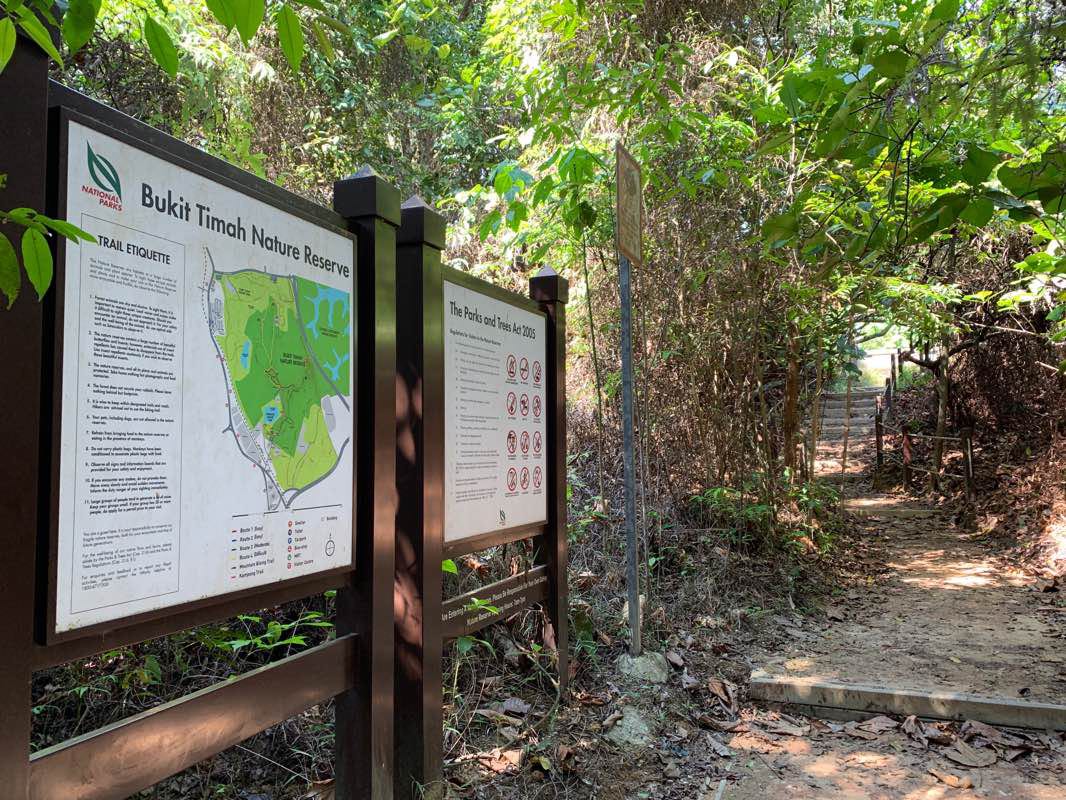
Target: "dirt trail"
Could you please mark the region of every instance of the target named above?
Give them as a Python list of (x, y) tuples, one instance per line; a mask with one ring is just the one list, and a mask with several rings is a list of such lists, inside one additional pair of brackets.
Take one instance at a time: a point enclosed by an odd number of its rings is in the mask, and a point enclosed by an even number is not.
[[(843, 587), (824, 618), (797, 618), (795, 627), (786, 628), (790, 642), (754, 659), (755, 666), (770, 674), (923, 690), (948, 690), (1020, 700), (1066, 703), (1066, 607), (1060, 593), (1042, 593), (1031, 579), (1000, 563), (980, 542), (955, 525), (950, 513), (923, 501), (871, 491), (866, 483), (852, 479), (845, 484), (852, 534), (848, 547), (856, 551), (851, 584)], [(733, 750), (750, 754), (739, 781), (726, 789), (722, 800), (811, 800), (825, 798), (884, 800), (1007, 798), (1015, 800), (1066, 799), (1066, 752), (1061, 735), (1034, 735), (1048, 747), (1010, 762), (1001, 750), (992, 766), (971, 769), (948, 758), (949, 747), (923, 744), (899, 728), (883, 731), (868, 741), (850, 725), (796, 717), (793, 721), (812, 725), (808, 736), (778, 737), (738, 734), (728, 741)], [(930, 769), (962, 784), (958, 789), (930, 773)], [(943, 724), (949, 742), (960, 727)]]
[(1062, 638), (1066, 616), (1057, 594), (1043, 594), (1032, 579), (999, 563), (973, 536), (956, 527), (948, 513), (922, 502), (884, 494), (864, 494), (847, 501), (860, 551), (856, 584), (835, 602), (826, 625), (810, 630), (783, 652), (769, 656), (764, 667), (770, 674), (880, 685), (903, 689), (947, 690), (1012, 699), (1062, 703), (1066, 697), (1066, 643)]

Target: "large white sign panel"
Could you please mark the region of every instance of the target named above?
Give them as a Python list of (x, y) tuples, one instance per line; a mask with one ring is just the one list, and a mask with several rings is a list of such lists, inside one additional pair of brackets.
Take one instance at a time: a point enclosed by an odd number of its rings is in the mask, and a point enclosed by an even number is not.
[(353, 460), (353, 240), (290, 214), (77, 123), (69, 123), (66, 217), (96, 237), (97, 243), (66, 246), (56, 629), (57, 633), (351, 564)]
[(445, 428), (445, 541), (452, 541), (492, 531), (546, 521), (546, 421), (545, 366), (546, 318), (445, 280), (444, 284)]

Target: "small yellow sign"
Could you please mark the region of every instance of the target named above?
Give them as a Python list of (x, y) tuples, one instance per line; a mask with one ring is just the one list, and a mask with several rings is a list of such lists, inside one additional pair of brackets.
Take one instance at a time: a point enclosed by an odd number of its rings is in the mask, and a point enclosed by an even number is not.
[(642, 178), (640, 165), (619, 141), (616, 145), (616, 244), (618, 250), (634, 264), (643, 264), (642, 246)]

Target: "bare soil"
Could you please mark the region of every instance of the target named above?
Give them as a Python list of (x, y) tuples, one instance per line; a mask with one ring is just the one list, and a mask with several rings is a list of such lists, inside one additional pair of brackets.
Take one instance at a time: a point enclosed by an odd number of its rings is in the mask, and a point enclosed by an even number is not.
[(882, 685), (904, 689), (946, 690), (1021, 700), (1063, 702), (1066, 697), (1066, 598), (1053, 583), (1038, 580), (1004, 563), (972, 534), (955, 525), (950, 512), (921, 501), (890, 494), (864, 494), (845, 503), (853, 518), (851, 529), (857, 553), (851, 582), (834, 602), (828, 619), (803, 626), (790, 647), (757, 659), (770, 674)]

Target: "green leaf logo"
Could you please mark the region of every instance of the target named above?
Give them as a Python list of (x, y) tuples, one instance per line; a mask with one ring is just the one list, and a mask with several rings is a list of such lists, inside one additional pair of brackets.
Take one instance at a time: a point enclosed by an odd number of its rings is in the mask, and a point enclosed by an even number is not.
[(116, 170), (109, 160), (95, 153), (87, 141), (87, 161), (90, 174), (97, 186), (104, 191), (115, 194), (121, 201), (122, 197), (120, 180)]

